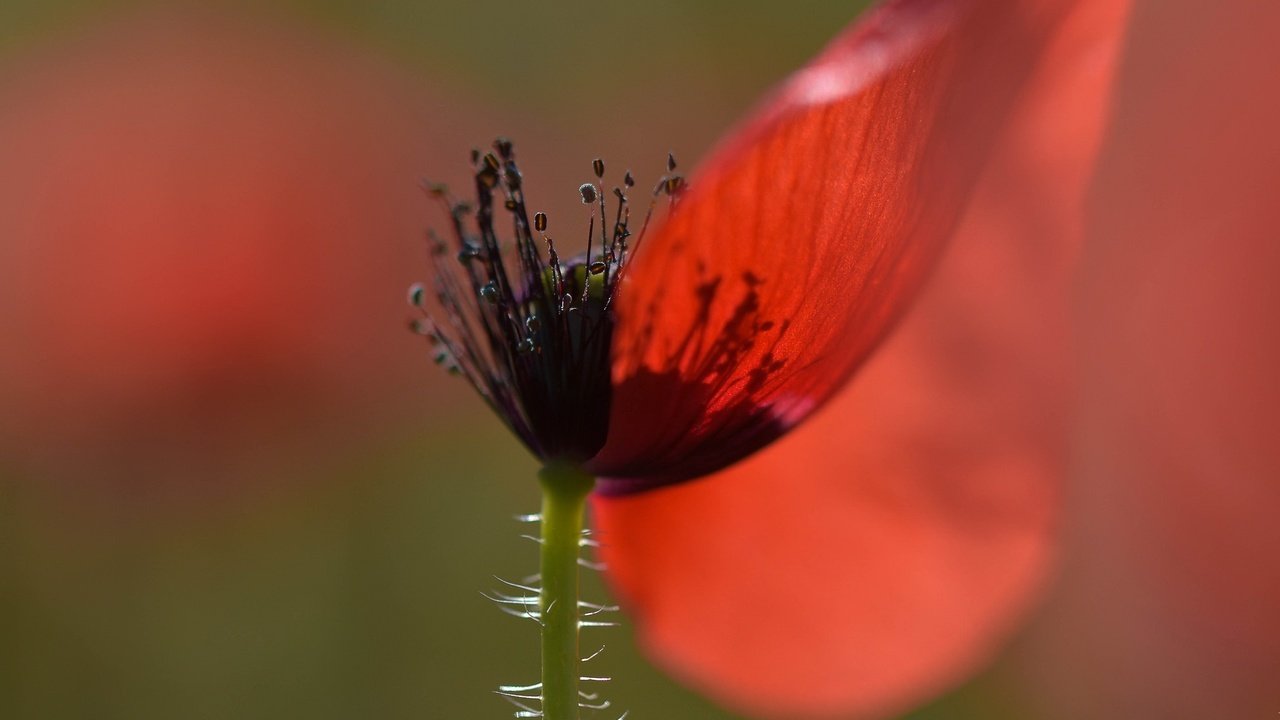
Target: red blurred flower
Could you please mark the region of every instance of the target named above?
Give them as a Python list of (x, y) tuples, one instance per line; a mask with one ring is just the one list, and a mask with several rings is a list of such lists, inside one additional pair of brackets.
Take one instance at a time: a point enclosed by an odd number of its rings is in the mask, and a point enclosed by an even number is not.
[[(425, 328), (441, 347), (441, 360), (464, 372), (539, 458), (583, 462), (605, 495), (635, 494), (716, 472), (767, 445), (826, 403), (902, 317), (969, 205), (961, 236), (914, 312), (855, 387), (812, 426), (762, 456), (702, 482), (596, 505), (614, 581), (634, 613), (649, 649), (684, 677), (738, 708), (765, 714), (883, 713), (956, 680), (990, 653), (1043, 575), (1062, 456), (1067, 345), (1065, 295), (1080, 230), (1077, 208), (1097, 144), (1126, 2), (901, 0), (874, 11), (792, 79), (708, 160), (668, 219), (632, 260), (629, 229), (603, 237), (596, 254), (571, 263), (539, 256), (545, 220), (527, 218), (521, 177), (507, 142), (476, 162), (480, 200), (476, 238), (457, 226), (469, 277), (456, 282), (443, 264), (436, 284), (448, 322)], [(512, 282), (503, 273), (492, 220), (497, 196), (512, 210), (521, 258)], [(597, 203), (606, 188), (587, 184), (583, 201)], [(625, 217), (628, 185), (615, 190)]]
[(1163, 0), (1137, 5), (1120, 76), (1115, 111), (1089, 197), (1088, 220), (1075, 317), (1079, 320), (1080, 412), (1074, 429), (1073, 502), (1062, 585), (1033, 638), (1045, 718), (1268, 717), (1280, 712), (1280, 358), (1280, 88), (1273, 79), (1280, 62), (1280, 3), (1240, 0), (1208, 4), (1183, 0)]
[[(0, 81), (0, 430), (0, 447), (27, 472), (43, 477), (116, 477), (130, 481), (199, 477), (221, 484), (261, 467), (274, 448), (352, 438), (352, 428), (391, 412), (395, 371), (416, 372), (395, 316), (398, 298), (386, 291), (386, 278), (406, 271), (415, 256), (420, 209), (415, 184), (432, 133), (447, 133), (427, 97), (410, 82), (358, 52), (265, 19), (189, 8), (139, 11), (10, 63)], [(379, 239), (405, 237), (399, 247)]]

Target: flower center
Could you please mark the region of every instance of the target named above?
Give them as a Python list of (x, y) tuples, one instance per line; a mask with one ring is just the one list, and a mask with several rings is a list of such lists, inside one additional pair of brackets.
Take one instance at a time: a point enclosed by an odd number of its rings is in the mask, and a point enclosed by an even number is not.
[[(660, 194), (676, 197), (684, 185), (669, 157), (667, 175), (657, 184), (639, 235), (631, 242), (629, 193), (636, 184), (628, 171), (608, 202), (603, 190), (604, 162), (598, 159), (591, 164), (597, 181), (579, 187), (582, 200), (590, 209), (586, 252), (571, 261), (562, 261), (547, 230), (547, 217), (544, 213), (529, 214), (521, 175), (510, 140), (498, 139), (489, 153), (473, 152), (476, 205), (457, 201), (444, 186), (432, 185), (427, 189), (448, 208), (454, 248), (431, 232), (435, 308), (428, 309), (427, 286), (417, 284), (410, 289), (410, 302), (423, 313), (413, 327), (431, 341), (437, 363), (469, 380), (482, 397), (540, 459), (581, 462), (595, 456), (607, 439), (612, 396), (611, 357), (615, 300), (631, 254), (639, 245)], [(504, 241), (495, 227), (498, 202), (510, 217), (513, 239)]]

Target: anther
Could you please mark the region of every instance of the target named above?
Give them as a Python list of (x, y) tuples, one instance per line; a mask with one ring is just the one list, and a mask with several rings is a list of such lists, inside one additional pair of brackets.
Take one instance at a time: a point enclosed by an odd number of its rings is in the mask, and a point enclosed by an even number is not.
[(547, 217), (545, 213), (541, 212), (536, 212), (534, 218), (535, 229), (539, 232), (545, 231), (547, 226)]
[(512, 151), (513, 145), (510, 139), (503, 137), (499, 137), (494, 141), (493, 146), (501, 156), (504, 159), (510, 159), (512, 155)]
[(410, 304), (415, 307), (420, 307), (424, 306), (426, 293), (425, 288), (422, 284), (415, 284), (410, 287), (408, 296)]
[(497, 303), (498, 299), (498, 289), (495, 283), (489, 282), (480, 288), (479, 294), (486, 300), (491, 303)]
[(597, 178), (603, 178), (605, 168), (603, 160), (599, 158), (595, 158), (592, 163), (593, 170)]
[(595, 186), (589, 183), (586, 183), (580, 186), (579, 191), (584, 204), (590, 204), (594, 203), (597, 197), (597, 192)]
[(457, 252), (457, 257), (460, 263), (467, 264), (481, 255), (481, 251), (480, 248), (472, 244), (468, 244)]
[(492, 153), (486, 153), (484, 156), (484, 162), (486, 167), (490, 170), (495, 172), (500, 169), (501, 165), (497, 157)]
[(674, 172), (677, 166), (677, 163), (673, 153), (669, 152), (667, 162), (667, 166), (668, 172)]
[(635, 186), (635, 181), (630, 171), (629, 170), (625, 173), (623, 183), (627, 188), (631, 188)]
[(601, 274), (606, 268), (606, 263), (602, 261), (595, 261), (590, 264), (590, 270), (591, 274), (596, 275)]

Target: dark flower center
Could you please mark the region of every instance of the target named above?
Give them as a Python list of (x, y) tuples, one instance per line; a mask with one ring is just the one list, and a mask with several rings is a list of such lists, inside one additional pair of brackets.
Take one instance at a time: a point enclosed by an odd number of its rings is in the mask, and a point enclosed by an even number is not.
[[(456, 201), (444, 186), (429, 185), (430, 193), (444, 202), (449, 212), (454, 248), (431, 232), (435, 308), (428, 310), (428, 287), (417, 284), (410, 289), (410, 302), (424, 313), (413, 327), (431, 341), (437, 363), (469, 380), (481, 396), (534, 453), (543, 460), (585, 461), (601, 450), (608, 435), (612, 395), (611, 356), (615, 301), (630, 257), (642, 239), (658, 197), (665, 193), (674, 199), (684, 185), (668, 159), (668, 173), (656, 186), (639, 235), (632, 241), (629, 193), (636, 184), (628, 171), (609, 202), (603, 189), (604, 163), (598, 159), (592, 163), (596, 181), (579, 187), (583, 202), (591, 208), (586, 252), (570, 261), (560, 259), (544, 213), (528, 214), (522, 178), (510, 140), (498, 139), (489, 153), (473, 152), (476, 205)], [(496, 204), (511, 217), (511, 240), (499, 238)]]

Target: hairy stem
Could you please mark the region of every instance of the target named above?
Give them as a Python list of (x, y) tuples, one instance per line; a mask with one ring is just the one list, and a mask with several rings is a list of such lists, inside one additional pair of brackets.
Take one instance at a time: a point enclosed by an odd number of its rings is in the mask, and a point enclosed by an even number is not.
[(579, 543), (583, 528), (586, 499), (596, 480), (575, 466), (551, 463), (538, 474), (543, 490), (542, 512), (541, 579), (540, 606), (542, 625), (541, 635), (543, 715), (546, 720), (577, 720), (579, 683), (579, 575), (578, 571)]

